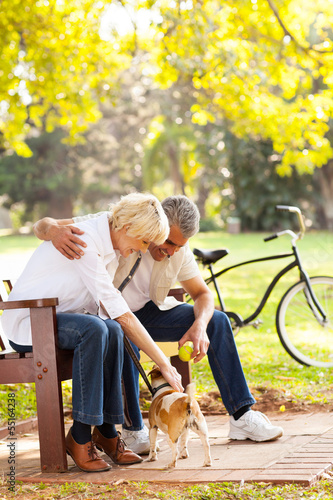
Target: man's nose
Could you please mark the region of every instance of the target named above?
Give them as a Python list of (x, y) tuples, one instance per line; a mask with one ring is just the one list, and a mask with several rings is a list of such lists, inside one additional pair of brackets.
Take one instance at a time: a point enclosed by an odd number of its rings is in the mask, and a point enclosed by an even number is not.
[(173, 256), (177, 249), (176, 247), (171, 247), (167, 249), (168, 254), (169, 256)]

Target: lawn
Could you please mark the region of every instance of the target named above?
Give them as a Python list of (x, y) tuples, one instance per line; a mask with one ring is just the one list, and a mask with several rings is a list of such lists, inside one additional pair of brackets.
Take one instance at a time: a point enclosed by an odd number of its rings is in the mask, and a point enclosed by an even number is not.
[[(292, 271), (278, 283), (260, 316), (262, 323), (258, 329), (251, 326), (241, 329), (235, 338), (246, 377), (255, 397), (262, 398), (268, 391), (273, 390), (275, 395), (284, 397), (288, 403), (324, 404), (333, 402), (331, 388), (333, 384), (333, 371), (303, 366), (292, 359), (286, 352), (279, 341), (275, 328), (275, 312), (280, 299), (287, 288), (298, 279), (296, 271)], [(228, 309), (240, 312), (243, 317), (251, 313), (258, 302), (271, 278), (288, 260), (284, 259), (279, 261), (269, 261), (268, 263), (251, 265), (233, 270), (219, 279), (219, 284)], [(285, 236), (266, 243), (262, 240), (268, 234), (254, 233), (232, 235), (221, 231), (199, 234), (190, 240), (191, 247), (211, 249), (228, 248), (230, 253), (215, 265), (216, 269), (229, 266), (247, 259), (279, 253), (287, 253), (290, 249), (290, 238)], [(333, 234), (326, 232), (309, 232), (299, 243), (301, 257), (310, 275), (333, 275)], [(40, 242), (34, 236), (18, 235), (14, 236), (0, 236), (0, 252), (2, 256), (2, 262), (19, 260), (21, 267), (33, 250)], [(197, 385), (197, 395), (199, 399), (205, 394), (216, 391), (216, 387), (206, 358), (201, 362), (192, 366), (193, 377)], [(35, 413), (34, 394), (29, 385), (17, 386), (18, 418), (24, 418)], [(64, 396), (66, 404), (70, 405), (70, 383), (64, 383)], [(8, 387), (0, 386), (0, 399), (6, 397)], [(1, 422), (5, 422), (6, 416), (3, 411), (0, 415)], [(143, 397), (143, 407), (150, 404)], [(204, 277), (208, 271), (202, 270)]]
[[(258, 329), (251, 326), (241, 329), (236, 337), (236, 341), (246, 377), (251, 388), (261, 388), (272, 388), (285, 393), (289, 400), (296, 399), (311, 403), (324, 403), (333, 401), (331, 391), (333, 380), (333, 370), (326, 370), (302, 365), (293, 360), (282, 347), (275, 329), (275, 314), (279, 301), (289, 286), (298, 280), (297, 271), (293, 270), (281, 279), (272, 293), (268, 302), (259, 317), (262, 322)], [(259, 303), (265, 289), (275, 274), (288, 263), (290, 259), (284, 259), (258, 264), (253, 264), (232, 270), (219, 278), (219, 285), (225, 299), (227, 310), (235, 311), (246, 317), (251, 314)], [(256, 233), (233, 235), (222, 233), (208, 233), (199, 235), (191, 241), (192, 248), (229, 248), (229, 254), (216, 264), (215, 268), (228, 267), (241, 261), (279, 253), (288, 253), (290, 249), (290, 239), (287, 235), (266, 243), (262, 240), (267, 234)], [(310, 276), (321, 275), (333, 275), (333, 234), (326, 232), (309, 232), (298, 245), (303, 263)], [(192, 368), (198, 381), (197, 388), (199, 393), (215, 386), (206, 368), (206, 361)]]
[(3, 499), (14, 497), (21, 500), (52, 500), (71, 499), (82, 500), (86, 499), (93, 500), (105, 499), (118, 500), (262, 500), (266, 499), (273, 500), (298, 500), (302, 499), (315, 500), (329, 500), (333, 498), (332, 491), (332, 480), (328, 477), (310, 487), (303, 487), (296, 484), (282, 486), (262, 483), (254, 484), (220, 483), (197, 484), (188, 486), (180, 484), (168, 485), (154, 483), (118, 481), (114, 484), (110, 483), (102, 484), (80, 483), (66, 483), (62, 485), (40, 483), (36, 484), (23, 483), (16, 486), (15, 493), (8, 494), (6, 485), (0, 481), (0, 494)]
[[(236, 337), (236, 341), (247, 380), (256, 398), (263, 399), (271, 392), (279, 402), (278, 409), (287, 411), (295, 405), (300, 404), (312, 405), (320, 403), (331, 409), (333, 401), (331, 390), (333, 383), (333, 370), (324, 370), (300, 365), (287, 354), (280, 343), (275, 328), (275, 313), (277, 305), (283, 293), (298, 277), (291, 272), (289, 277), (284, 277), (273, 292), (260, 317), (263, 322), (259, 329), (248, 327), (242, 329)], [(229, 484), (199, 485), (187, 488), (182, 486), (161, 492), (159, 488), (151, 485), (130, 483), (116, 486), (96, 486), (84, 484), (67, 485), (58, 487), (42, 485), (23, 485), (17, 488), (16, 496), (23, 498), (97, 498), (106, 497), (111, 498), (155, 499), (160, 498), (171, 499), (196, 498), (201, 499), (256, 498), (297, 499), (301, 496), (310, 499), (331, 498), (332, 481), (329, 477), (313, 487), (303, 488), (297, 486), (247, 485), (242, 486)], [(243, 317), (250, 312), (258, 301), (271, 277), (285, 261), (271, 261), (267, 264), (258, 266), (248, 266), (232, 271), (219, 281), (228, 309), (240, 312)], [(257, 233), (234, 235), (221, 232), (199, 234), (191, 240), (191, 248), (228, 248), (230, 252), (223, 260), (223, 266), (229, 266), (239, 261), (282, 252), (288, 252), (290, 248), (290, 239), (286, 236), (267, 243), (263, 243), (263, 237), (268, 235)], [(326, 232), (309, 232), (299, 244), (302, 259), (310, 275), (333, 275), (333, 234)], [(2, 270), (7, 269), (6, 262), (18, 259), (21, 266), (39, 243), (33, 236), (0, 236), (0, 247)], [(17, 420), (27, 418), (35, 413), (34, 392), (28, 384), (14, 387), (0, 386), (0, 408), (6, 407), (6, 392), (15, 390), (17, 395)], [(198, 400), (202, 398), (208, 393), (216, 393), (216, 388), (206, 359), (192, 367), (193, 378), (196, 383)], [(63, 383), (65, 404), (70, 405), (70, 383)], [(0, 417), (5, 425), (7, 416), (3, 411)], [(221, 402), (217, 399), (218, 410), (222, 409)], [(143, 407), (150, 403), (142, 398)], [(0, 487), (0, 492), (6, 493), (4, 487)], [(215, 268), (220, 269), (219, 262)]]

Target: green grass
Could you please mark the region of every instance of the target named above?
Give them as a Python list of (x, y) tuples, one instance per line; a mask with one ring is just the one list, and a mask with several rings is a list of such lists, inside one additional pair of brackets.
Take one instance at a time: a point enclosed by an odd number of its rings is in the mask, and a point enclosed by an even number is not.
[(4, 254), (21, 253), (25, 253), (35, 249), (41, 242), (35, 236), (29, 235), (17, 235), (19, 234), (5, 236), (1, 236), (0, 232), (0, 255)]
[[(333, 370), (325, 370), (301, 365), (292, 359), (286, 352), (279, 341), (275, 328), (275, 313), (277, 305), (285, 290), (298, 278), (295, 271), (281, 280), (272, 294), (260, 317), (263, 322), (258, 330), (250, 326), (242, 329), (236, 338), (237, 345), (247, 381), (254, 392), (259, 388), (271, 388), (281, 390), (292, 400), (300, 400), (311, 403), (331, 403), (333, 397), (330, 388), (333, 384)], [(287, 259), (259, 265), (251, 265), (231, 271), (218, 281), (226, 301), (227, 308), (241, 313), (243, 317), (250, 313), (258, 302), (273, 273), (277, 272)], [(231, 253), (216, 264), (216, 269), (228, 266), (240, 261), (262, 256), (290, 251), (290, 239), (286, 236), (267, 243), (262, 242), (265, 235), (257, 233), (233, 235), (222, 232), (200, 234), (190, 240), (191, 248), (228, 248)], [(310, 275), (324, 274), (333, 276), (333, 234), (326, 232), (311, 232), (298, 244), (302, 259)], [(1, 236), (0, 241), (0, 253), (6, 255), (30, 252), (41, 242), (32, 236)], [(193, 376), (196, 382), (198, 396), (208, 391), (217, 390), (206, 357), (201, 363), (192, 366)], [(18, 419), (35, 414), (34, 394), (29, 385), (19, 385), (15, 387), (19, 403), (17, 407)], [(6, 392), (14, 389), (0, 385), (0, 402), (6, 401)], [(70, 405), (70, 389), (67, 382), (64, 386), (65, 392), (65, 402)], [(5, 405), (1, 403), (0, 420), (7, 421)]]
[[(293, 270), (278, 283), (259, 317), (263, 322), (258, 329), (249, 326), (241, 329), (236, 338), (236, 342), (248, 384), (253, 388), (262, 386), (282, 390), (292, 399), (300, 399), (306, 402), (320, 403), (333, 402), (333, 397), (329, 390), (333, 382), (333, 371), (304, 366), (296, 362), (286, 353), (279, 340), (275, 327), (275, 315), (278, 304), (283, 294), (298, 278), (297, 271)], [(288, 258), (259, 264), (253, 264), (232, 270), (219, 278), (219, 285), (226, 303), (227, 310), (238, 312), (244, 318), (251, 314), (259, 303), (265, 289), (275, 274), (290, 261)], [(266, 243), (262, 241), (267, 234), (256, 233), (233, 235), (222, 233), (201, 233), (191, 240), (191, 248), (228, 248), (230, 253), (214, 266), (215, 271), (242, 261), (278, 253), (287, 253), (291, 250), (290, 239), (287, 235)], [(326, 232), (310, 232), (298, 244), (303, 264), (310, 275), (333, 275), (333, 234)], [(193, 365), (193, 374), (196, 380), (198, 393), (214, 389), (214, 385), (206, 359), (198, 365)]]
[[(323, 370), (300, 365), (287, 354), (280, 343), (275, 328), (275, 310), (283, 292), (298, 277), (294, 275), (283, 279), (274, 292), (261, 315), (263, 322), (259, 330), (249, 327), (242, 329), (236, 339), (244, 371), (249, 384), (255, 396), (258, 388), (274, 388), (282, 391), (289, 400), (301, 400), (308, 403), (324, 402), (332, 402), (333, 370)], [(117, 499), (130, 498), (134, 500), (149, 499), (181, 500), (186, 499), (257, 499), (296, 500), (300, 498), (319, 499), (332, 499), (332, 475), (328, 474), (326, 478), (311, 487), (304, 487), (296, 485), (247, 484), (243, 485), (228, 483), (185, 486), (171, 486), (162, 489), (160, 485), (130, 482), (122, 485), (95, 485), (83, 483), (73, 483), (69, 485), (40, 485), (18, 484), (14, 495), (20, 498), (67, 498), (73, 495), (77, 498), (111, 498)], [(229, 248), (230, 254), (220, 262), (226, 266), (257, 256), (289, 251), (289, 238), (285, 237), (263, 244), (263, 234), (251, 234), (231, 235), (220, 232), (200, 234), (191, 240), (191, 248)], [(258, 267), (251, 266), (233, 271), (220, 280), (220, 286), (229, 309), (233, 309), (245, 316), (258, 300), (271, 275), (279, 269), (281, 261)], [(326, 232), (308, 233), (299, 245), (303, 261), (310, 275), (324, 274), (333, 276), (333, 234)], [(7, 392), (16, 392), (17, 412), (17, 420), (35, 415), (35, 403), (34, 392), (28, 383), (9, 387), (0, 385), (0, 419), (5, 423), (7, 418), (6, 411)], [(31, 236), (1, 236), (0, 241), (0, 253), (5, 255), (29, 253), (40, 242)], [(216, 388), (206, 359), (192, 368), (193, 376), (196, 383), (198, 396)], [(70, 404), (71, 400), (70, 384), (63, 383), (65, 404)], [(0, 487), (0, 493), (6, 498), (7, 486), (3, 483)]]
[(61, 499), (74, 498), (79, 500), (88, 499), (112, 498), (112, 500), (208, 500), (257, 500), (261, 499), (280, 500), (298, 500), (302, 498), (312, 500), (324, 499), (329, 500), (333, 498), (332, 489), (332, 479), (328, 473), (328, 478), (324, 479), (312, 486), (304, 487), (296, 484), (282, 485), (276, 485), (260, 483), (249, 484), (227, 483), (215, 483), (187, 485), (177, 484), (166, 485), (155, 483), (119, 481), (115, 483), (95, 484), (81, 482), (60, 484), (46, 484), (42, 482), (34, 484), (17, 482), (15, 493), (9, 494), (4, 480), (0, 481), (0, 493), (4, 499), (14, 497), (21, 499)]

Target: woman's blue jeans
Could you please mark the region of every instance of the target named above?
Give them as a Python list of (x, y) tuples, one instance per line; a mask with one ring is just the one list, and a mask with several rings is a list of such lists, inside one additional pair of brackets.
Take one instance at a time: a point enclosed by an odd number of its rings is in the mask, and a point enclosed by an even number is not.
[[(124, 349), (123, 344), (123, 332), (119, 324), (113, 320), (103, 320), (97, 316), (85, 314), (57, 313), (58, 347), (62, 349), (74, 350), (72, 378), (72, 395), (73, 419), (89, 425), (100, 425), (104, 423), (117, 424), (123, 423), (122, 378)], [(11, 345), (18, 351), (20, 346)], [(25, 350), (27, 346), (21, 346)]]
[(74, 349), (72, 387), (73, 419), (91, 425), (100, 425), (104, 423), (118, 424), (123, 422), (122, 385), (121, 381), (123, 366), (123, 333), (119, 323), (113, 320), (103, 320), (95, 315), (79, 314), (57, 313), (58, 345), (60, 349)]
[[(236, 411), (245, 406), (252, 406), (255, 402), (246, 382), (229, 320), (225, 313), (216, 310), (207, 328), (207, 332), (210, 342), (208, 353), (208, 358), (212, 373), (221, 395), (223, 403), (229, 414), (233, 415)], [(135, 314), (154, 340), (159, 342), (168, 341), (179, 341), (194, 322), (193, 306), (185, 303), (167, 311), (161, 311), (151, 300)], [(142, 430), (143, 424), (139, 403), (139, 376), (138, 371), (127, 352), (125, 352), (124, 359), (123, 379), (126, 396), (126, 417), (124, 427), (131, 430)], [(138, 348), (133, 345), (135, 352), (139, 353)]]

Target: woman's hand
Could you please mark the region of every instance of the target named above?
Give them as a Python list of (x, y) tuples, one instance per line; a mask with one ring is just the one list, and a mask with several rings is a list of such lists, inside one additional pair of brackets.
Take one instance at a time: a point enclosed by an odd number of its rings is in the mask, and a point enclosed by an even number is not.
[(135, 315), (131, 312), (127, 312), (115, 319), (121, 326), (126, 336), (144, 352), (152, 359), (159, 368), (163, 377), (176, 391), (180, 392), (184, 391), (181, 381), (181, 376), (171, 364), (169, 360), (153, 340)]
[(169, 363), (168, 365), (161, 367), (160, 365), (159, 368), (160, 370), (162, 375), (165, 379), (172, 387), (174, 389), (179, 392), (183, 392), (185, 390), (184, 389), (181, 382), (181, 376), (173, 366)]

